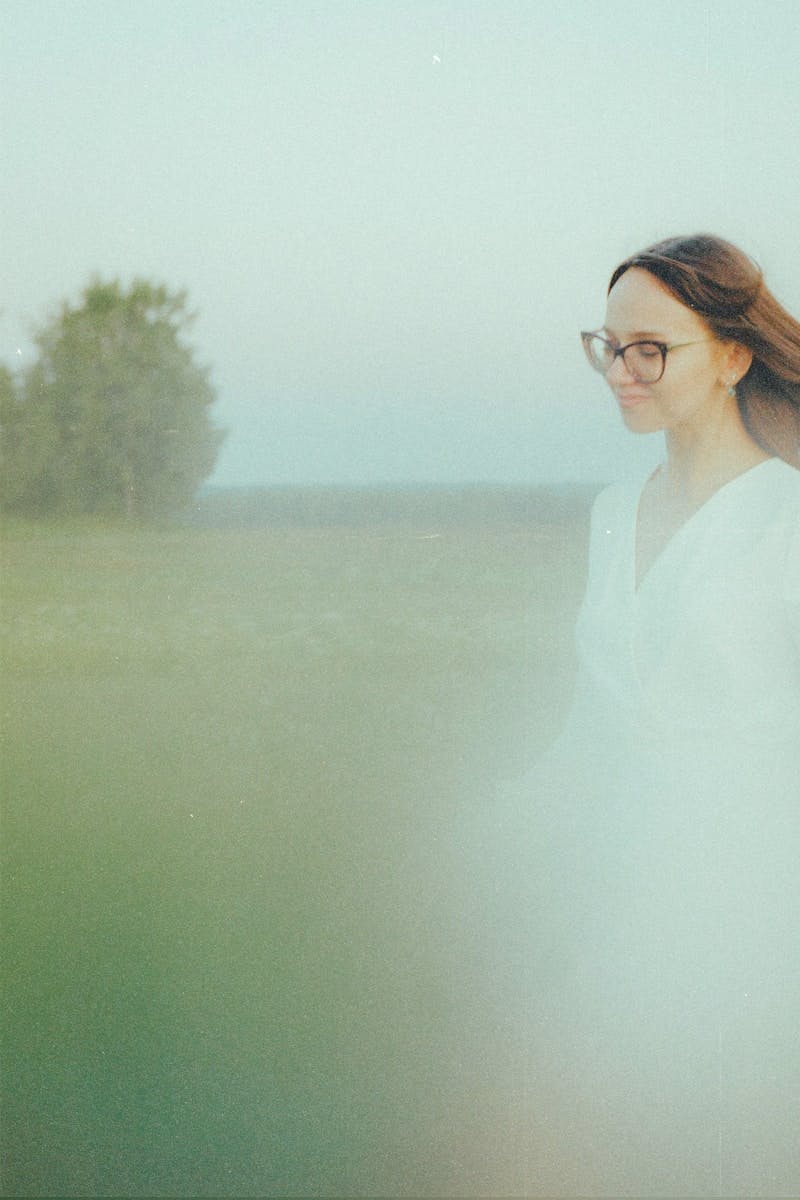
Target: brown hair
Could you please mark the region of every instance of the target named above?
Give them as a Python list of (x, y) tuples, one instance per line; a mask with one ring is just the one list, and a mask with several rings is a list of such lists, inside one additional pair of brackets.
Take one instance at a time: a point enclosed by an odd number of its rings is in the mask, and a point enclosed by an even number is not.
[(765, 287), (760, 267), (737, 247), (718, 237), (702, 234), (664, 240), (628, 258), (615, 269), (609, 284), (609, 293), (620, 277), (631, 267), (643, 268), (661, 282), (677, 299), (701, 317), (719, 340), (738, 342), (753, 353), (752, 365), (737, 386), (737, 399), (742, 419), (750, 434), (763, 448), (800, 469), (800, 322), (794, 319)]

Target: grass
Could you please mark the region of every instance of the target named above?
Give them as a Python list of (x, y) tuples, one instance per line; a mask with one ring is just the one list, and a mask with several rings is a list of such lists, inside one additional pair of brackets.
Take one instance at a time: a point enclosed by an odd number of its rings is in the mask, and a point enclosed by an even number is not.
[(7, 1195), (249, 1195), (436, 1194), (449, 1170), (447, 1151), (431, 1149), (431, 1132), (446, 1110), (443, 1063), (452, 1051), (447, 988), (426, 945), (432, 881), (421, 877), (419, 847), (430, 849), (463, 805), (490, 803), (498, 779), (520, 773), (556, 728), (569, 694), (571, 629), (582, 587), (586, 521), (576, 515), (559, 522), (506, 520), (440, 527), (409, 521), (321, 527), (147, 529), (8, 523), (3, 540), (3, 924), (4, 1006), (3, 1193)]

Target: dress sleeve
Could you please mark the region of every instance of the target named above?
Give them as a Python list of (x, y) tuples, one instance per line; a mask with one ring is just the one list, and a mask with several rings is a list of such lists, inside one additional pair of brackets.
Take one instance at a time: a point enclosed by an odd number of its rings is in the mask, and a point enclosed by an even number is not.
[(615, 484), (607, 487), (599, 493), (593, 504), (591, 514), (588, 567), (587, 594), (598, 577), (604, 573), (610, 546), (620, 539), (622, 516), (621, 512), (624, 496), (624, 486)]

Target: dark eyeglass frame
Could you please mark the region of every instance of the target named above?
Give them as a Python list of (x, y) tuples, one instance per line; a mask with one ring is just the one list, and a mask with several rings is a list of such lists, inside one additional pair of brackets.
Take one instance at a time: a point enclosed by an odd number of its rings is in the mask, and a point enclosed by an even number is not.
[[(605, 376), (611, 369), (617, 358), (621, 356), (625, 365), (631, 376), (641, 382), (645, 382), (630, 366), (624, 355), (628, 349), (638, 346), (651, 346), (661, 354), (661, 369), (654, 379), (647, 379), (646, 383), (655, 383), (661, 379), (665, 371), (667, 352), (676, 349), (710, 342), (716, 339), (701, 339), (680, 343), (665, 343), (650, 339), (642, 339), (620, 346), (616, 346), (597, 331), (584, 331), (580, 334), (586, 356), (591, 367)], [(602, 367), (595, 362), (592, 355), (590, 345), (593, 339), (604, 343), (612, 354), (612, 358), (606, 367)]]

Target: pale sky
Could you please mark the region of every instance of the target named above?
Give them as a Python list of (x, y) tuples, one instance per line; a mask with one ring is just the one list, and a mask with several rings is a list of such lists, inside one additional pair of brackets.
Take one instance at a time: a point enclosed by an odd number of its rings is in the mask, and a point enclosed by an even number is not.
[(224, 484), (606, 480), (661, 457), (660, 437), (637, 439), (623, 429), (602, 381), (584, 364), (577, 331), (602, 324), (606, 281), (620, 258), (663, 236), (708, 230), (733, 239), (760, 261), (778, 298), (800, 315), (800, 5), (793, 0), (687, 2), (451, 0), (0, 0), (0, 131), (4, 161), (0, 187), (0, 360), (12, 366), (31, 360), (30, 330), (66, 298), (74, 300), (92, 276), (149, 279), (186, 290), (199, 315), (192, 338), (220, 393), (214, 419), (230, 430), (212, 481)]

